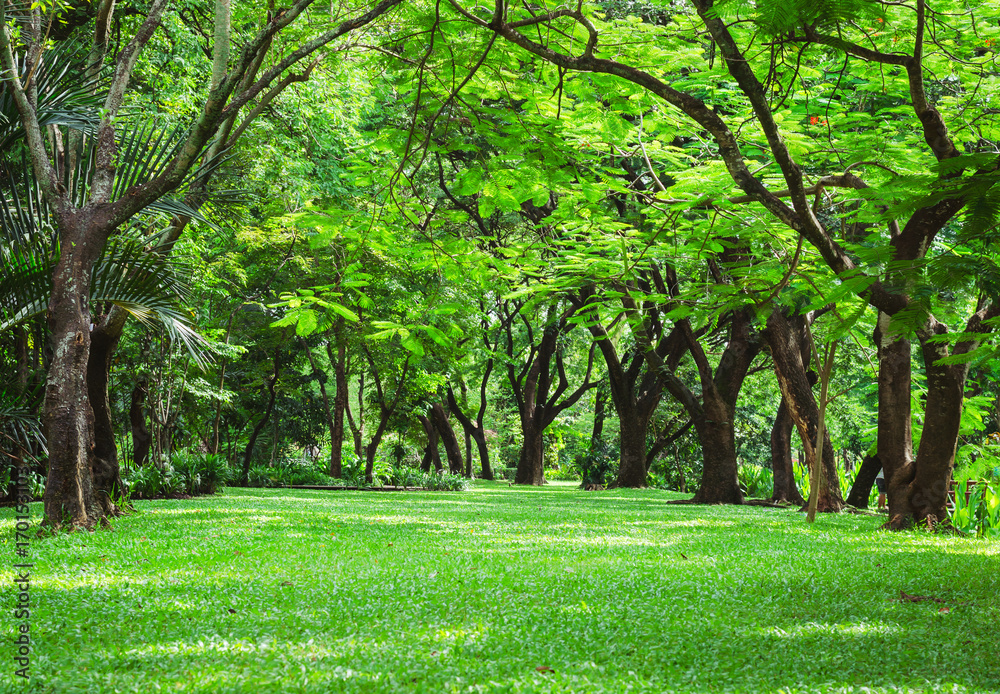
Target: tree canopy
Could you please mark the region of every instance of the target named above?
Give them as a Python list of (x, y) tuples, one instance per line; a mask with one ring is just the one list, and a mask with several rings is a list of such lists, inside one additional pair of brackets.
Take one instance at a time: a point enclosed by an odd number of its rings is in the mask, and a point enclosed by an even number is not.
[(271, 478), (286, 460), (319, 459), (317, 478), (371, 483), (423, 467), (535, 485), (560, 474), (598, 485), (669, 487), (692, 493), (694, 502), (739, 504), (761, 497), (832, 511), (867, 502), (875, 470), (886, 471), (890, 527), (944, 520), (952, 477), (977, 477), (998, 466), (995, 434), (1000, 431), (993, 327), (1000, 314), (1000, 269), (994, 247), (1000, 201), (997, 43), (1000, 17), (996, 3), (767, 0), (567, 4), (386, 1), (349, 7), (299, 0), (287, 8), (229, 0), (204, 5), (160, 0), (126, 11), (112, 1), (2, 4), (0, 127), (0, 355), (10, 375), (0, 384), (0, 443), (9, 461), (45, 475), (48, 522), (92, 526), (126, 504), (131, 479), (147, 467), (164, 471), (186, 455), (222, 456), (244, 485)]

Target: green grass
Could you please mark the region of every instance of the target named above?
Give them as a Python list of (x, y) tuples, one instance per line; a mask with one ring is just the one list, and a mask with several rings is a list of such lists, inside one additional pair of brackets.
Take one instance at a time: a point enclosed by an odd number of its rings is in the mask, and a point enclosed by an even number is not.
[[(772, 509), (665, 505), (675, 494), (657, 491), (582, 492), (565, 483), (529, 490), (484, 482), (466, 493), (391, 493), (229, 489), (224, 495), (183, 501), (138, 502), (139, 513), (116, 521), (114, 530), (33, 540), (33, 677), (28, 688), (13, 683), (11, 613), (1, 622), (5, 639), (0, 685), (10, 691), (53, 692), (598, 692), (1000, 692), (1000, 544), (925, 534), (878, 532), (879, 518), (868, 516), (821, 517), (812, 529), (797, 512)], [(0, 529), (7, 555), (2, 576), (7, 605), (13, 605), (10, 567), (14, 563), (12, 510), (4, 508)], [(944, 601), (900, 602), (900, 592)]]

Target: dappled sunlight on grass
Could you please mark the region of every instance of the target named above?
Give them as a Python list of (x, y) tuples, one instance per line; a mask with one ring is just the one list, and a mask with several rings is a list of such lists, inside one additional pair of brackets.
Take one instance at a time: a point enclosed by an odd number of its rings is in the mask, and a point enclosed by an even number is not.
[[(996, 653), (1000, 612), (1000, 557), (996, 544), (911, 532), (879, 533), (877, 518), (844, 515), (823, 517), (811, 527), (797, 511), (665, 504), (677, 496), (655, 490), (583, 492), (570, 483), (529, 490), (479, 482), (466, 493), (229, 490), (213, 498), (138, 503), (140, 513), (116, 520), (114, 530), (34, 540), (35, 691), (60, 693), (182, 691), (186, 692), (638, 692), (995, 691), (1000, 678), (998, 659), (954, 658), (954, 653)], [(8, 513), (0, 516), (0, 535), (13, 525)], [(928, 599), (917, 603), (901, 600), (900, 591)], [(0, 637), (13, 635), (5, 622)]]
[(825, 623), (809, 623), (793, 627), (787, 631), (778, 627), (765, 628), (760, 631), (762, 635), (776, 637), (782, 639), (791, 639), (811, 636), (820, 634), (850, 637), (877, 635), (881, 637), (894, 634), (903, 634), (901, 627), (883, 622), (876, 623), (837, 624)]

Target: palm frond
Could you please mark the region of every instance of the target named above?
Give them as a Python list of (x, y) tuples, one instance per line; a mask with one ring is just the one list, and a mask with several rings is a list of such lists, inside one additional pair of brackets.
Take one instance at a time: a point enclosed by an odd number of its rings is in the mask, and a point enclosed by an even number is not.
[[(63, 42), (46, 51), (41, 61), (33, 70), (22, 62), (17, 69), (23, 79), (30, 72), (38, 93), (37, 112), (40, 126), (58, 126), (92, 133), (99, 122), (99, 110), (105, 98), (104, 87), (106, 80), (103, 76), (88, 77), (85, 51), (79, 44), (72, 42)], [(9, 152), (14, 144), (24, 137), (24, 131), (20, 123), (20, 117), (10, 91), (0, 84), (0, 152)]]
[(90, 294), (92, 302), (104, 301), (114, 303), (148, 326), (154, 321), (161, 323), (171, 337), (182, 342), (198, 365), (203, 367), (208, 360), (204, 349), (205, 341), (191, 325), (191, 316), (184, 311), (182, 303), (186, 295), (187, 283), (184, 277), (185, 266), (178, 258), (148, 251), (135, 238), (118, 238), (110, 243), (92, 273)]
[(4, 453), (4, 457), (14, 458), (29, 453), (33, 450), (40, 450), (46, 454), (45, 440), (37, 413), (41, 397), (40, 389), (23, 393), (8, 390), (0, 386), (0, 453)]

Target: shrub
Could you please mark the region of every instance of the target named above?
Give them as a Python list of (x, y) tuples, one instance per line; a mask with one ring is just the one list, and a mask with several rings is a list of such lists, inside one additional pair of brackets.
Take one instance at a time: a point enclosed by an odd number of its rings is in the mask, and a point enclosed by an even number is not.
[[(954, 509), (949, 510), (951, 525), (960, 533), (985, 537), (1000, 537), (1000, 490), (985, 482), (981, 482), (969, 489), (969, 480), (962, 480), (957, 485)], [(965, 499), (968, 490), (968, 500)]]
[(181, 451), (174, 454), (172, 464), (176, 475), (184, 492), (192, 495), (201, 494), (215, 494), (219, 488), (229, 482), (233, 475), (224, 456), (217, 454), (195, 453)]
[(495, 481), (505, 480), (511, 482), (515, 480), (517, 468), (515, 467), (494, 467), (493, 470)]
[(738, 470), (738, 478), (740, 486), (745, 496), (757, 498), (770, 497), (773, 492), (773, 475), (771, 470), (760, 465), (753, 463), (741, 465)]
[(598, 441), (584, 453), (576, 459), (575, 466), (579, 473), (579, 477), (583, 486), (596, 485), (604, 486), (614, 481), (617, 474), (618, 453), (617, 448), (603, 441)]
[(196, 456), (185, 452), (178, 452), (172, 456), (172, 465), (174, 472), (174, 476), (183, 491), (190, 495), (198, 494), (201, 487), (201, 478), (198, 460)]
[(402, 466), (397, 466), (392, 469), (387, 483), (395, 486), (412, 487), (417, 487), (424, 486), (426, 481), (428, 474), (417, 468)]
[(166, 467), (162, 470), (154, 465), (149, 465), (132, 470), (122, 469), (124, 480), (130, 491), (132, 497), (138, 499), (150, 499), (161, 495), (164, 478), (168, 475)]
[(390, 474), (385, 477), (387, 484), (396, 486), (424, 488), (441, 491), (461, 491), (469, 488), (469, 481), (462, 476), (443, 472), (439, 474), (435, 472), (425, 472), (417, 468), (402, 466), (397, 466), (392, 469)]
[(30, 472), (28, 476), (28, 487), (32, 500), (42, 500), (44, 495), (46, 480), (44, 476), (35, 472)]
[(463, 491), (469, 489), (469, 483), (467, 479), (459, 475), (447, 473), (437, 474), (431, 473), (426, 475), (426, 480), (422, 486), (435, 491)]
[(248, 481), (248, 486), (257, 488), (272, 487), (279, 486), (280, 482), (274, 474), (274, 469), (267, 466), (260, 465), (256, 465), (249, 468)]
[(11, 477), (12, 471), (16, 468), (8, 467), (0, 474), (0, 498), (5, 498), (8, 496), (9, 490), (12, 485), (12, 481)]
[(350, 486), (366, 486), (367, 484), (364, 473), (365, 463), (360, 457), (351, 455), (349, 458), (344, 458), (342, 466), (343, 484)]
[(203, 493), (213, 494), (220, 488), (232, 481), (234, 476), (233, 472), (224, 456), (220, 454), (206, 454), (200, 457), (200, 473)]
[(570, 466), (564, 466), (553, 469), (547, 469), (544, 471), (545, 479), (549, 480), (570, 481), (580, 481), (580, 474)]
[(286, 458), (280, 460), (270, 469), (271, 475), (276, 481), (275, 486), (312, 485), (333, 485), (338, 483), (336, 481), (325, 473), (325, 467), (315, 461), (304, 459), (292, 459)]

